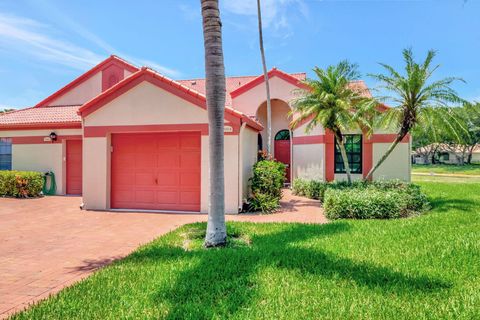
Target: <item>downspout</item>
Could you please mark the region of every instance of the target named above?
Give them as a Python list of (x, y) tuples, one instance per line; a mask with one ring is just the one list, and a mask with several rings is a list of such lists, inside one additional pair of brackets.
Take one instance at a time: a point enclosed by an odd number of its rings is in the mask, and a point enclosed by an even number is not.
[(245, 130), (246, 124), (246, 122), (243, 122), (241, 118), (240, 121), (241, 126), (240, 124), (238, 139), (239, 139), (238, 144), (238, 153), (237, 151), (238, 157), (238, 190), (238, 210), (239, 214), (242, 211), (243, 207), (243, 178), (244, 178), (241, 172), (243, 168), (243, 156), (242, 152), (243, 148), (242, 138)]

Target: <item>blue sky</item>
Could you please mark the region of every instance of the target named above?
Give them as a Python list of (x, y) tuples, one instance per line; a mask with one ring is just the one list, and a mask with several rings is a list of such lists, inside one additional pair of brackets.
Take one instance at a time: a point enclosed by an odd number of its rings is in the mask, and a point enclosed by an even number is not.
[[(175, 79), (203, 77), (203, 43), (199, 0), (106, 1), (22, 0), (12, 1), (0, 0), (0, 106), (26, 107), (34, 104), (49, 95), (113, 53), (139, 65), (148, 65)], [(480, 0), (390, 1), (264, 0), (265, 42), (268, 68), (275, 66), (288, 72), (310, 71), (315, 66), (324, 67), (344, 59), (358, 63), (366, 81), (371, 87), (376, 84), (365, 75), (381, 71), (378, 62), (388, 63), (398, 68), (402, 66), (401, 49), (412, 46), (417, 57), (422, 58), (430, 47), (438, 51), (437, 62), (442, 65), (435, 77), (454, 76), (462, 77), (467, 83), (454, 86), (465, 99), (480, 99)], [(258, 46), (255, 0), (222, 0), (222, 8), (225, 64), (227, 75), (248, 75), (261, 73), (261, 63)]]

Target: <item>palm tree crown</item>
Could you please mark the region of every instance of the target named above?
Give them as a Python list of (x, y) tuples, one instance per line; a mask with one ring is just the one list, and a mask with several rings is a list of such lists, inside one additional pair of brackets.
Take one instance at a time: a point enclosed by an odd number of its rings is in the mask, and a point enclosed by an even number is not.
[(351, 86), (351, 82), (359, 78), (358, 66), (347, 61), (342, 61), (336, 65), (333, 65), (323, 69), (316, 67), (313, 70), (318, 79), (308, 79), (303, 82), (309, 87), (309, 90), (302, 90), (300, 95), (292, 102), (292, 115), (296, 118), (292, 123), (293, 128), (303, 121), (309, 120), (305, 130), (309, 131), (319, 125), (333, 133), (341, 151), (348, 178), (350, 180), (349, 166), (343, 148), (343, 137), (342, 132), (358, 128), (370, 132), (372, 127), (370, 119), (374, 104), (372, 99), (367, 96), (364, 92)]
[(388, 96), (380, 98), (393, 104), (393, 108), (387, 109), (379, 118), (378, 125), (397, 130), (397, 137), (385, 154), (366, 176), (368, 180), (373, 173), (391, 153), (395, 147), (417, 124), (434, 129), (441, 126), (455, 132), (455, 118), (449, 108), (450, 103), (464, 103), (451, 86), (454, 82), (461, 79), (453, 77), (449, 77), (432, 82), (432, 75), (440, 66), (431, 64), (436, 55), (435, 50), (430, 50), (422, 63), (415, 62), (412, 49), (404, 49), (403, 54), (405, 69), (403, 74), (386, 64), (380, 64), (385, 70), (385, 74), (369, 75), (374, 79), (380, 82), (380, 90), (387, 92)]

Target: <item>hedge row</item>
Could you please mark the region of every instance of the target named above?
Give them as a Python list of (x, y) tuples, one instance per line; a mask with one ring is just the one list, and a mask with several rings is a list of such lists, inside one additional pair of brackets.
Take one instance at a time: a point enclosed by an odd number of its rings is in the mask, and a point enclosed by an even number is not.
[(349, 184), (345, 182), (332, 182), (312, 181), (300, 179), (296, 179), (292, 185), (293, 193), (322, 201), (326, 216), (331, 219), (346, 218), (364, 219), (373, 218), (381, 219), (406, 217), (411, 215), (420, 213), (428, 209), (429, 205), (427, 198), (421, 191), (419, 186), (397, 180), (393, 180), (369, 182), (360, 181)]
[(0, 196), (5, 197), (24, 197), (22, 198), (31, 197), (37, 197), (42, 195), (42, 190), (44, 181), (43, 178), (43, 174), (39, 172), (27, 171), (0, 171)]

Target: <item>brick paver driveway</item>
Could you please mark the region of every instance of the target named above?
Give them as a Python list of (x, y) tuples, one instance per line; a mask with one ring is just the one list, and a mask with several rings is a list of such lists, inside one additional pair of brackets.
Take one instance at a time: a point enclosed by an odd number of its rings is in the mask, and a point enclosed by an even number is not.
[[(96, 269), (128, 254), (137, 247), (183, 224), (199, 221), (206, 221), (206, 215), (196, 214), (179, 214), (123, 213), (84, 211), (79, 209), (81, 197), (46, 197), (38, 199), (8, 199), (0, 198), (0, 319), (26, 307), (30, 303), (40, 300), (85, 277)], [(227, 220), (267, 222), (300, 222), (321, 223), (326, 222), (318, 202), (292, 196), (286, 190), (281, 212), (271, 215), (229, 215)]]

